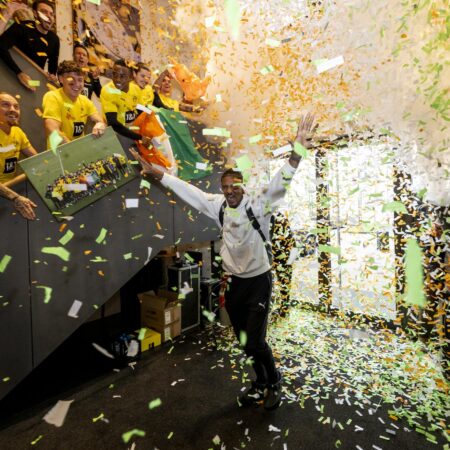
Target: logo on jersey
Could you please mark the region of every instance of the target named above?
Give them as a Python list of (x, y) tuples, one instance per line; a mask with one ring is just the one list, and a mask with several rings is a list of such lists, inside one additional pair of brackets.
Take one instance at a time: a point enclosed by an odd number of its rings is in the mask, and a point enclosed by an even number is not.
[(3, 173), (8, 174), (6, 173), (11, 173), (15, 172), (16, 168), (17, 161), (17, 157), (11, 157), (13, 158), (9, 158), (5, 159), (5, 164)]
[(73, 135), (74, 137), (78, 137), (82, 135), (84, 131), (85, 124), (82, 122), (74, 122)]
[(126, 111), (125, 114), (125, 121), (127, 124), (133, 122), (135, 120), (136, 116), (136, 111)]

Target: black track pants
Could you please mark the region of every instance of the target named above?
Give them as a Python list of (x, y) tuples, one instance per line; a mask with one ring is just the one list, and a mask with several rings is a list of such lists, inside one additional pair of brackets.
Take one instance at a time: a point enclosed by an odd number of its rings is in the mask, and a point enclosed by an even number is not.
[(225, 294), (225, 306), (228, 313), (237, 338), (239, 339), (242, 331), (246, 333), (247, 340), (244, 348), (246, 355), (253, 358), (253, 365), (256, 375), (256, 382), (261, 384), (270, 383), (274, 383), (278, 381), (278, 377), (272, 352), (266, 341), (266, 335), (272, 288), (272, 279), (271, 270), (260, 275), (249, 278), (241, 278), (233, 275), (228, 280), (228, 284)]

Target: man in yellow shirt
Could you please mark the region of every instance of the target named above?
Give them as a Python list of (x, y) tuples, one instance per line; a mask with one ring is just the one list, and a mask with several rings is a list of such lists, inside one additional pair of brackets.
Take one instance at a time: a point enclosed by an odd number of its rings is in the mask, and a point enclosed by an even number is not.
[(138, 115), (136, 108), (138, 104), (142, 105), (141, 90), (136, 84), (132, 83), (132, 73), (131, 69), (124, 60), (119, 60), (114, 63), (112, 81), (103, 86), (100, 97), (104, 116), (105, 115), (107, 124), (113, 128), (115, 132), (123, 136), (136, 141), (141, 141), (144, 146), (149, 147), (151, 144), (151, 138), (147, 137), (135, 132), (130, 127)]
[(184, 100), (184, 95), (181, 103), (171, 97), (172, 93), (172, 76), (168, 70), (164, 70), (160, 75), (153, 85), (154, 91), (154, 98), (153, 105), (159, 108), (163, 108), (179, 112), (180, 111), (184, 112), (199, 113), (203, 112), (206, 109), (207, 105), (195, 105)]
[(154, 93), (151, 85), (150, 84), (151, 77), (151, 73), (148, 67), (143, 63), (137, 63), (135, 67), (133, 67), (133, 74), (134, 80), (130, 83), (137, 85), (141, 90), (141, 98), (142, 104), (146, 107), (153, 104), (154, 97)]
[(36, 150), (33, 148), (24, 132), (18, 126), (20, 115), (20, 107), (16, 99), (12, 96), (4, 92), (0, 92), (0, 183), (4, 183), (14, 178), (16, 173), (16, 168), (17, 162), (21, 153), (26, 156), (31, 156), (37, 154)]
[(95, 136), (101, 136), (105, 130), (106, 126), (92, 101), (85, 96), (81, 94), (84, 87), (84, 74), (81, 68), (73, 61), (64, 61), (59, 64), (57, 74), (62, 87), (58, 89), (47, 92), (43, 98), (43, 115), (45, 128), (47, 137), (56, 130), (62, 138), (64, 144), (84, 135), (85, 126), (89, 118), (95, 124), (91, 133)]

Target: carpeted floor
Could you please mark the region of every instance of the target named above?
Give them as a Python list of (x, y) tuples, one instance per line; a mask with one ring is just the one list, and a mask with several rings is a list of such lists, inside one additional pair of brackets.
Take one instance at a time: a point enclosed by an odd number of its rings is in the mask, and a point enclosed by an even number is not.
[[(0, 431), (0, 450), (41, 449), (49, 450), (180, 449), (250, 449), (315, 450), (336, 449), (413, 450), (443, 448), (445, 441), (442, 434), (434, 433), (432, 439), (417, 431), (404, 419), (392, 413), (392, 406), (376, 395), (371, 402), (367, 393), (343, 394), (342, 385), (349, 386), (348, 380), (344, 383), (342, 373), (336, 385), (328, 376), (322, 380), (314, 365), (295, 370), (306, 362), (292, 354), (283, 356), (281, 367), (285, 374), (285, 397), (280, 409), (267, 413), (262, 407), (240, 408), (235, 399), (245, 384), (247, 366), (240, 364), (241, 354), (229, 337), (219, 336), (219, 349), (215, 349), (210, 334), (205, 331), (199, 331), (147, 353), (135, 365), (99, 378), (70, 395), (66, 393), (22, 413), (20, 422), (14, 423)], [(58, 399), (63, 400), (73, 399), (64, 424), (60, 429), (43, 422), (42, 417)], [(275, 337), (271, 338), (274, 345), (280, 347), (279, 337), (294, 338), (285, 334), (287, 324), (280, 326), (273, 326)], [(136, 429), (136, 434), (125, 444), (122, 434)], [(308, 319), (317, 321), (322, 319), (316, 313), (308, 312)], [(160, 405), (150, 409), (148, 404), (157, 399), (162, 400)], [(427, 427), (421, 422), (424, 432), (433, 430), (432, 420)], [(355, 371), (354, 388), (361, 381)], [(355, 347), (362, 347), (356, 340)]]

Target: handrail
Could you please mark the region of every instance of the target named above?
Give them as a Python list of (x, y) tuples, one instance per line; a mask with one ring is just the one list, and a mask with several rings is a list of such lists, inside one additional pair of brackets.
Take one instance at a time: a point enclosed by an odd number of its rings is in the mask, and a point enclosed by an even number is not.
[[(43, 75), (47, 81), (54, 85), (56, 84), (51, 81), (47, 79), (47, 73), (32, 60), (20, 50), (15, 46), (13, 46), (14, 51), (16, 52), (25, 60), (36, 69), (39, 73)], [(11, 188), (19, 184), (27, 179), (26, 174), (21, 174), (10, 180), (3, 183), (2, 184), (7, 187)]]
[(5, 186), (9, 188), (13, 187), (26, 180), (27, 179), (26, 174), (21, 174), (6, 182), (2, 183)]
[(57, 86), (57, 84), (56, 84), (47, 78), (47, 72), (44, 70), (26, 55), (20, 50), (15, 46), (13, 46), (14, 51), (16, 52), (31, 65), (46, 78), (46, 80), (52, 84), (52, 85)]

